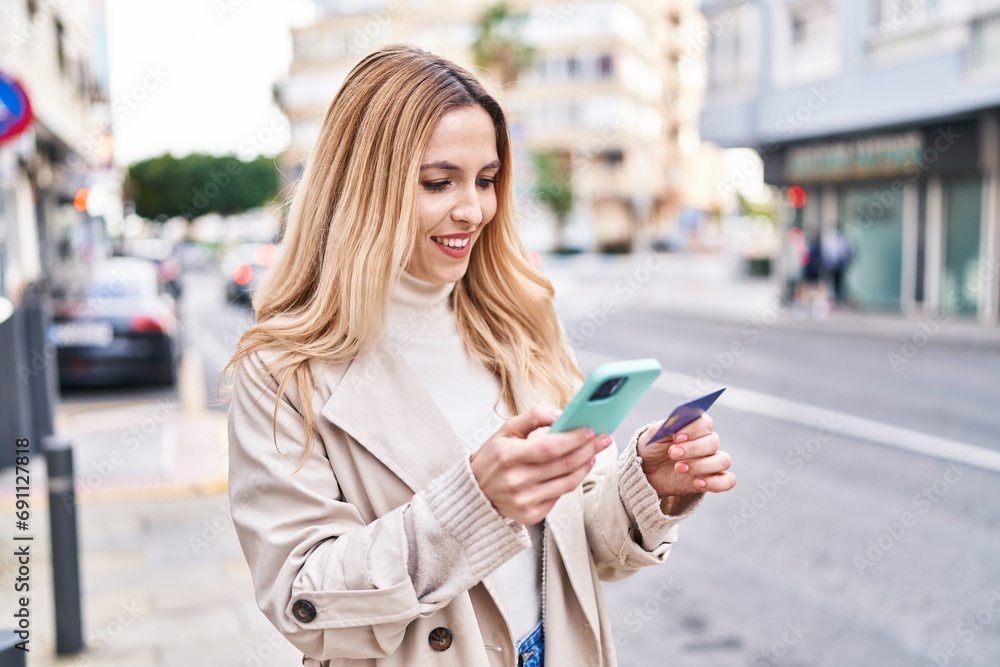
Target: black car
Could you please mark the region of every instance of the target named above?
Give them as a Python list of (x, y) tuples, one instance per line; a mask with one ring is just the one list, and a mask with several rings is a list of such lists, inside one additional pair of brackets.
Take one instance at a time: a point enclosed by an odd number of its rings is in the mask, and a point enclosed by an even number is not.
[(181, 352), (181, 335), (176, 303), (168, 293), (154, 263), (146, 259), (115, 257), (86, 268), (84, 273), (62, 287), (57, 294), (54, 316), (49, 331), (49, 340), (58, 350), (59, 379), (62, 386), (98, 385), (141, 383), (174, 384)]
[(250, 303), (252, 295), (256, 291), (265, 272), (274, 262), (277, 256), (278, 249), (277, 245), (269, 243), (243, 242), (237, 245), (226, 254), (221, 264), (221, 270), (227, 279), (226, 286), (226, 294), (229, 302), (241, 301), (245, 303)]

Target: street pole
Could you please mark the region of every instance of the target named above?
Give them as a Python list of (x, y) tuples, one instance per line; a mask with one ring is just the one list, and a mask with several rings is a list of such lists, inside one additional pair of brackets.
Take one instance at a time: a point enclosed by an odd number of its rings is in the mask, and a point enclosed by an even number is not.
[(72, 446), (69, 441), (55, 436), (49, 436), (43, 439), (48, 475), (51, 543), (56, 634), (56, 655), (68, 655), (79, 653), (84, 647), (82, 624), (79, 558), (72, 453)]

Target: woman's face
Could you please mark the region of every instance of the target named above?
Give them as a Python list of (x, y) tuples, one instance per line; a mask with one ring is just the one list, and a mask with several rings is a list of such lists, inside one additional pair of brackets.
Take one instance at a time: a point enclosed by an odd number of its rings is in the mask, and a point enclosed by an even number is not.
[(500, 167), (497, 151), (494, 125), (488, 113), (480, 105), (452, 110), (441, 117), (422, 156), (417, 201), (419, 220), (418, 238), (407, 271), (420, 280), (441, 285), (459, 280), (466, 272), (471, 251), (485, 227), (493, 218), (497, 209), (495, 180)]

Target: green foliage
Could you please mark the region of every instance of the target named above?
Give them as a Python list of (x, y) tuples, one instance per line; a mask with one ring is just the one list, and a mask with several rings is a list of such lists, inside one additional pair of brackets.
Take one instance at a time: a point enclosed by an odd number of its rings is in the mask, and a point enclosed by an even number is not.
[(475, 27), (475, 38), (472, 46), (474, 62), (478, 66), (492, 71), (503, 86), (516, 80), (519, 74), (531, 66), (535, 53), (534, 49), (523, 42), (521, 35), (527, 14), (513, 12), (506, 2), (500, 2), (489, 7), (478, 20)]
[(137, 214), (148, 219), (182, 216), (190, 220), (210, 212), (226, 215), (236, 214), (269, 203), (278, 193), (279, 173), (271, 158), (259, 157), (247, 163), (233, 156), (215, 156), (195, 153), (179, 158), (166, 154), (130, 165), (128, 172), (128, 189), (135, 203)]
[(533, 151), (531, 155), (536, 173), (536, 180), (533, 191), (536, 199), (550, 208), (556, 217), (560, 227), (564, 226), (573, 207), (574, 198), (570, 176), (564, 157), (556, 152), (546, 151)]

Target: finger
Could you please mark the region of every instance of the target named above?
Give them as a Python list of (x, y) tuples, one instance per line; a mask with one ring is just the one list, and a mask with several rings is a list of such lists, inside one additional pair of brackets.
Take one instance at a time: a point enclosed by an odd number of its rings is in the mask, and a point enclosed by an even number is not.
[(704, 413), (698, 419), (679, 430), (674, 436), (673, 441), (678, 444), (706, 436), (714, 431), (714, 421), (710, 415)]
[(506, 436), (524, 439), (533, 431), (540, 427), (549, 426), (556, 420), (561, 411), (548, 406), (536, 405), (530, 409), (508, 419), (498, 431)]
[(614, 441), (610, 435), (600, 434), (587, 440), (583, 446), (573, 450), (561, 457), (537, 466), (537, 473), (542, 481), (546, 481), (571, 474), (575, 471), (585, 467), (589, 470), (596, 455), (611, 445)]
[(674, 470), (679, 473), (684, 474), (689, 474), (696, 477), (705, 476), (709, 476), (727, 471), (732, 466), (732, 460), (730, 455), (726, 452), (717, 452), (715, 454), (705, 457), (684, 461), (680, 461), (674, 464)]
[(566, 493), (570, 492), (580, 485), (592, 468), (591, 459), (588, 459), (584, 464), (574, 469), (567, 474), (546, 480), (535, 485), (530, 489), (525, 490), (523, 497), (528, 505), (538, 504), (557, 499)]
[(580, 428), (560, 433), (552, 433), (520, 443), (520, 447), (511, 450), (521, 462), (535, 464), (543, 464), (557, 460), (581, 448), (596, 437), (592, 429), (586, 428)]
[(671, 459), (678, 460), (686, 460), (704, 457), (714, 454), (719, 450), (720, 438), (719, 434), (714, 432), (702, 437), (678, 444), (672, 444), (669, 446), (668, 453)]
[(696, 491), (718, 493), (730, 490), (736, 485), (736, 476), (729, 471), (706, 477), (700, 477), (695, 479), (693, 484)]

